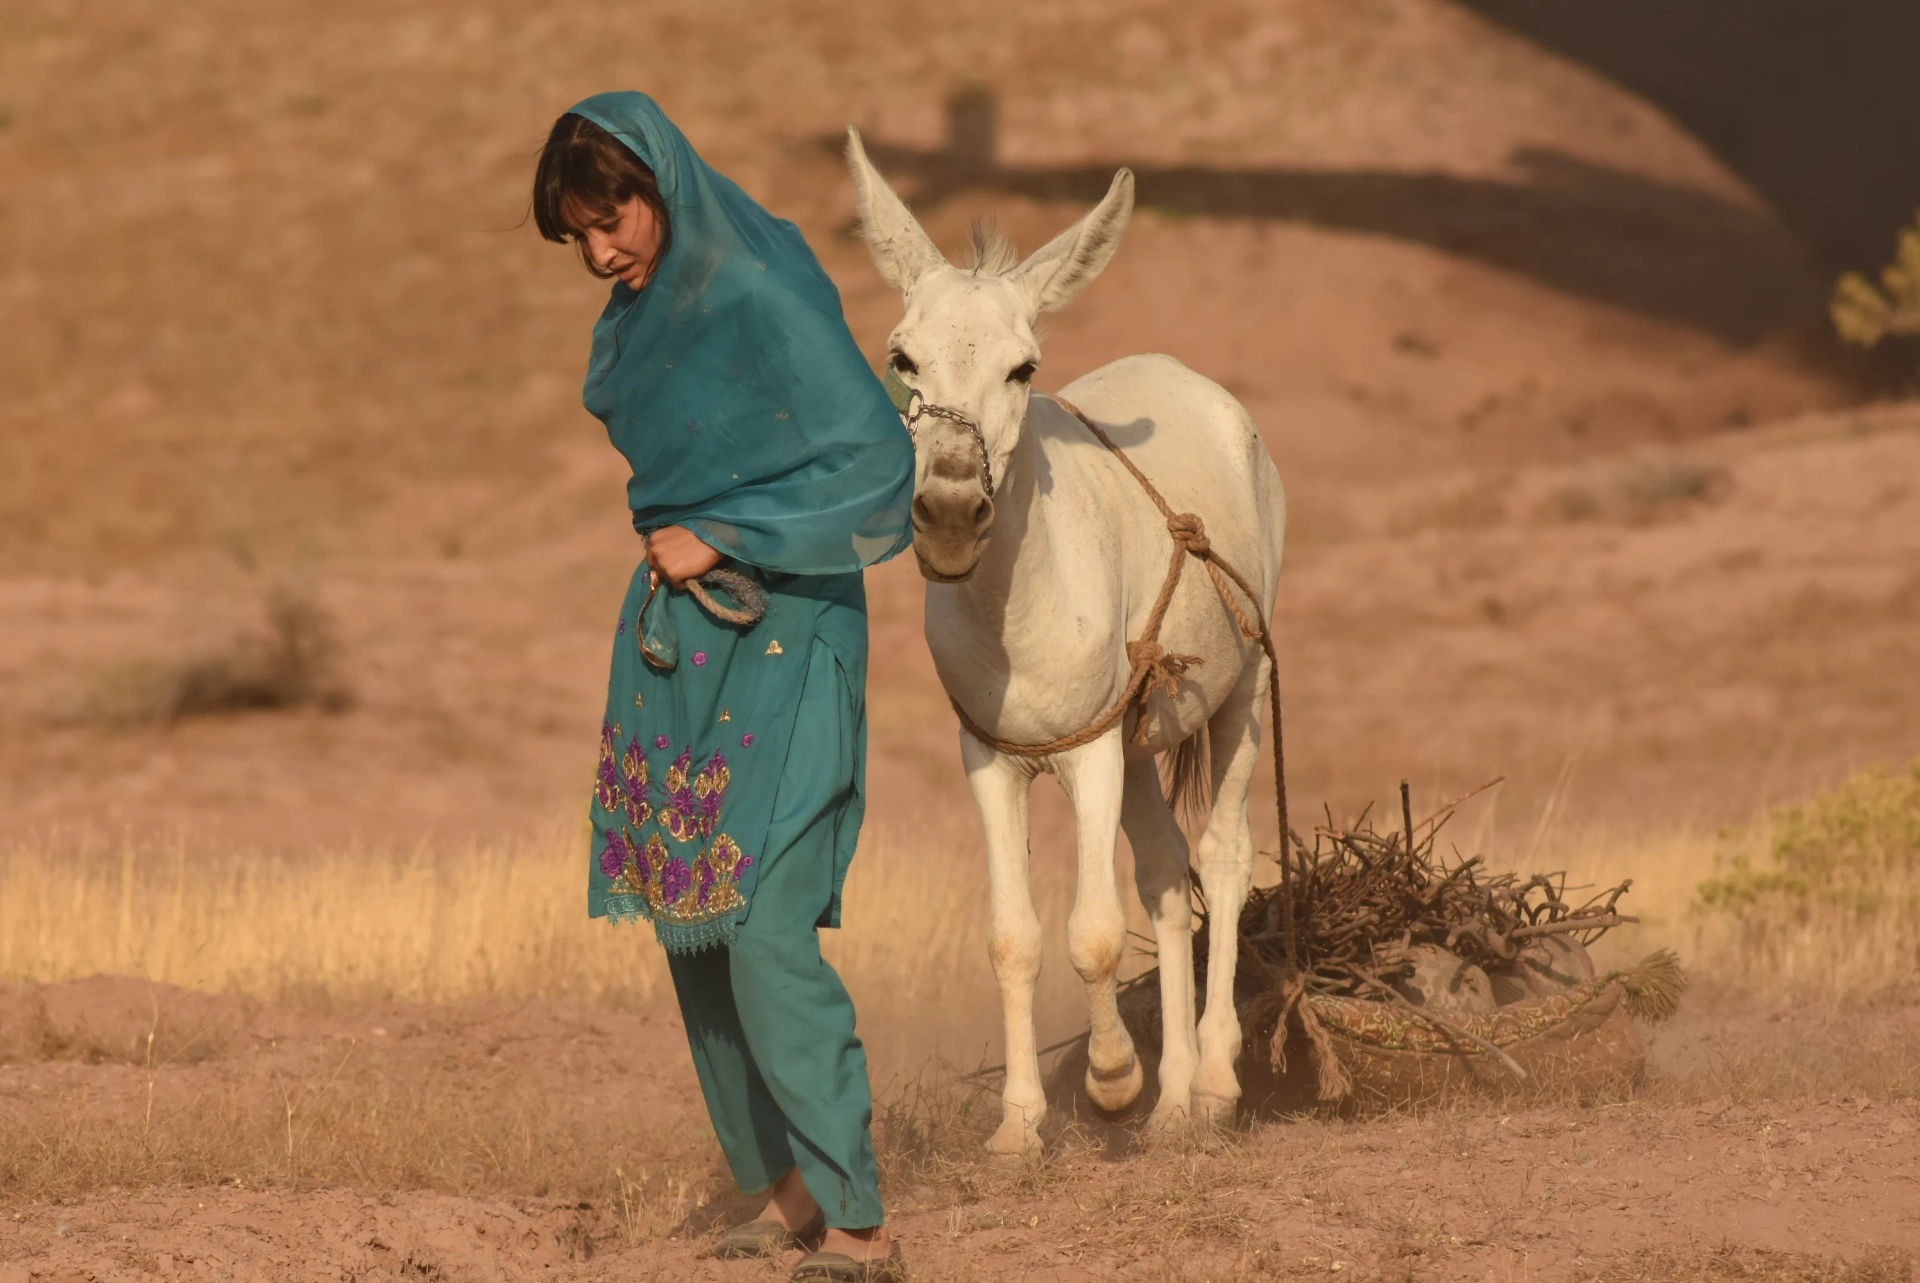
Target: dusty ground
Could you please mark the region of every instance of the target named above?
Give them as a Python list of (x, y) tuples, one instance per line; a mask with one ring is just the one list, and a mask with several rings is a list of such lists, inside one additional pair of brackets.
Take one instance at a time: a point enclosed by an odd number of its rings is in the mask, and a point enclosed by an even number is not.
[[(633, 563), (616, 458), (576, 402), (587, 327), (602, 289), (517, 222), (545, 122), (584, 93), (630, 83), (654, 91), (710, 157), (807, 232), (842, 289), (857, 336), (876, 355), (899, 307), (844, 232), (851, 202), (831, 139), (854, 120), (946, 246), (989, 211), (1030, 248), (1077, 216), (1119, 162), (1139, 171), (1143, 205), (1108, 275), (1051, 327), (1044, 387), (1130, 351), (1169, 351), (1233, 389), (1258, 419), (1290, 489), (1292, 520), (1279, 616), (1295, 806), (1351, 808), (1409, 776), (1434, 796), (1510, 776), (1478, 836), (1513, 853), (1582, 829), (1628, 836), (1742, 819), (1863, 763), (1920, 754), (1920, 408), (1872, 401), (1869, 373), (1825, 338), (1822, 277), (1769, 211), (1657, 111), (1438, 0), (923, 4), (448, 4), (20, 1), (0, 16), (0, 187), (0, 211), (0, 847), (162, 842), (279, 852), (512, 842), (577, 814), (601, 706), (610, 613)], [(314, 1011), (220, 999), (163, 1029), (144, 987), (105, 981), (0, 999), (0, 1283), (59, 1276), (760, 1277), (699, 1262), (701, 1235), (730, 1214), (670, 1015), (555, 1006)], [(1863, 1017), (1706, 991), (1662, 1039), (1648, 1090), (1615, 1105), (1256, 1124), (1223, 1149), (1111, 1157), (1066, 1135), (1036, 1171), (974, 1166), (965, 1097), (892, 1097), (890, 1178), (908, 1248), (927, 1278), (1254, 1278), (1295, 1273), (1421, 1279), (1899, 1278), (1916, 1239), (1912, 1001)], [(950, 860), (978, 854), (947, 713), (918, 634), (919, 581), (900, 563), (872, 572), (874, 821)], [(152, 721), (155, 685), (253, 631), (281, 584), (331, 615), (348, 707)], [(997, 153), (957, 182), (939, 102), (968, 80), (999, 93)], [(1062, 807), (1050, 792), (1039, 810), (1040, 859), (1063, 851)]]
[[(0, 1253), (0, 1279), (439, 1277), (773, 1278), (775, 1268), (704, 1259), (711, 1233), (748, 1209), (714, 1170), (694, 1085), (671, 1016), (540, 1005), (379, 1009), (323, 1018), (114, 979), (0, 993), (0, 1108), (11, 1201)], [(1343, 1276), (1380, 1279), (1811, 1278), (1845, 1260), (1862, 1280), (1905, 1278), (1900, 1254), (1920, 1250), (1920, 1164), (1916, 1010), (1842, 1028), (1800, 1011), (1721, 1006), (1720, 1015), (1691, 1014), (1664, 1036), (1653, 1083), (1632, 1099), (1582, 1106), (1467, 1106), (1357, 1123), (1310, 1117), (1258, 1120), (1224, 1143), (1146, 1152), (1065, 1130), (1039, 1165), (998, 1168), (971, 1157), (989, 1111), (950, 1080), (920, 1100), (896, 1094), (881, 1109), (881, 1144), (897, 1229), (921, 1279), (1235, 1279)], [(1802, 1056), (1797, 1084), (1754, 1077), (1754, 1037), (1859, 1037), (1865, 1029), (1881, 1070), (1861, 1079), (1859, 1058)], [(539, 1181), (581, 1181), (562, 1198)]]

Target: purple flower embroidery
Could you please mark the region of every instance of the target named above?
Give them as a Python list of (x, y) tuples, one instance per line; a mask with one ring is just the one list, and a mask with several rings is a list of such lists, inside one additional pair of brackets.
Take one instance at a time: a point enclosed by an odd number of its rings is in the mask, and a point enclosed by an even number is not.
[(617, 765), (613, 756), (610, 732), (608, 740), (603, 742), (603, 748), (596, 774), (595, 794), (598, 805), (604, 810), (611, 812), (619, 810), (624, 805), (625, 795)]
[(700, 651), (693, 654), (693, 663), (697, 666), (704, 666), (707, 662), (708, 657), (706, 652)]
[(664, 734), (658, 736), (655, 741), (657, 749), (662, 750), (669, 748), (670, 744), (670, 738)]
[(618, 623), (616, 634), (618, 636), (623, 636), (625, 629), (625, 622), (623, 616)]
[(678, 900), (692, 884), (692, 872), (684, 862), (676, 857), (668, 860), (661, 871), (661, 888), (664, 902), (670, 904)]
[(707, 904), (715, 885), (715, 874), (710, 864), (702, 862), (700, 866), (698, 901), (702, 906)]
[(755, 736), (750, 732), (743, 735), (741, 740), (742, 746), (750, 748), (753, 744)]
[(600, 858), (600, 867), (604, 874), (610, 878), (617, 878), (625, 868), (631, 849), (623, 833), (617, 832), (610, 832)]

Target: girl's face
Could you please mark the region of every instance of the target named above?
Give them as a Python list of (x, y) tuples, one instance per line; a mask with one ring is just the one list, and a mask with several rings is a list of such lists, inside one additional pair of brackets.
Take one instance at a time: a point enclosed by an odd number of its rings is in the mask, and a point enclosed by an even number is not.
[(602, 271), (610, 273), (637, 291), (644, 286), (655, 268), (661, 241), (660, 220), (648, 202), (634, 196), (606, 215), (586, 213), (575, 224), (577, 238), (584, 244), (590, 261)]

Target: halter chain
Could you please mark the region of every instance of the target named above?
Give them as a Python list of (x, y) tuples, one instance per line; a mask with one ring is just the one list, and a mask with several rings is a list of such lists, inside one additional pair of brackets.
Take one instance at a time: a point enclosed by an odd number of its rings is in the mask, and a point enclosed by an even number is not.
[(911, 435), (916, 435), (915, 428), (918, 421), (925, 416), (938, 417), (961, 426), (970, 434), (979, 451), (981, 483), (988, 499), (994, 495), (994, 484), (990, 469), (990, 458), (988, 448), (978, 422), (962, 412), (928, 401), (918, 388), (909, 388), (903, 413), (906, 428)]

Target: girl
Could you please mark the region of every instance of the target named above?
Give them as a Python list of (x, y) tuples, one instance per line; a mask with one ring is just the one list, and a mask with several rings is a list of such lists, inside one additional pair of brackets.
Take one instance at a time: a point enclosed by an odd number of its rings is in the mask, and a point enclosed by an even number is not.
[(908, 540), (914, 452), (900, 419), (845, 326), (837, 292), (792, 223), (776, 219), (702, 159), (650, 98), (630, 91), (586, 98), (556, 122), (538, 163), (532, 207), (543, 237), (577, 245), (590, 271), (617, 282), (595, 329), (583, 400), (633, 467), (627, 497), (647, 558), (633, 578), (618, 622), (594, 798), (590, 914), (650, 921), (664, 946), (712, 1124), (742, 1189), (772, 1191), (764, 1212), (720, 1240), (720, 1256), (769, 1256), (796, 1245), (814, 1249), (792, 1273), (795, 1280), (899, 1280), (906, 1271), (884, 1227), (870, 1136), (871, 1100), (866, 1062), (846, 988), (820, 954), (817, 927), (839, 925), (841, 891), (863, 814), (867, 632), (861, 569), (903, 550)]

